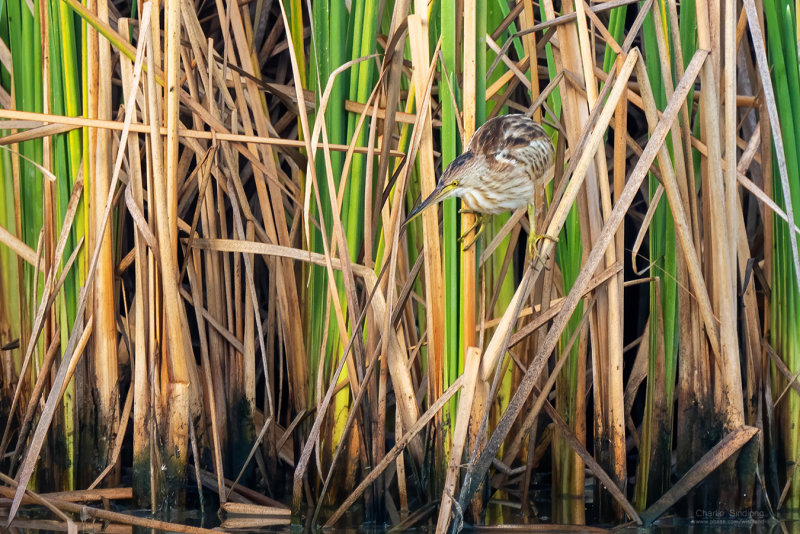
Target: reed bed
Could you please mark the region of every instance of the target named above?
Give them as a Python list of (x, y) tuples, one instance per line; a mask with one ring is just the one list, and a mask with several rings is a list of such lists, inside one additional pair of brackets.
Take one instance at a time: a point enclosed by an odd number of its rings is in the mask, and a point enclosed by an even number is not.
[[(0, 5), (0, 515), (24, 527), (76, 529), (73, 512), (110, 522), (189, 532), (203, 531), (76, 504), (75, 500), (121, 500), (161, 515), (186, 506), (227, 513), (226, 529), (295, 524), (338, 526), (374, 522), (400, 529), (426, 525), (440, 533), (470, 524), (651, 524), (667, 512), (691, 519), (792, 516), (800, 507), (800, 376), (798, 227), (800, 199), (800, 75), (796, 3), (787, 0), (425, 1), (252, 0), (232, 3), (207, 1), (9, 0)], [(475, 222), (453, 198), (403, 226), (406, 215), (486, 119), (524, 112), (543, 124), (557, 148), (552, 182), (537, 194), (537, 228), (559, 240), (539, 243), (545, 261), (530, 263), (523, 252), (529, 225), (522, 212), (496, 216), (474, 248), (462, 249), (458, 236)], [(28, 512), (36, 504), (47, 507), (57, 524)]]

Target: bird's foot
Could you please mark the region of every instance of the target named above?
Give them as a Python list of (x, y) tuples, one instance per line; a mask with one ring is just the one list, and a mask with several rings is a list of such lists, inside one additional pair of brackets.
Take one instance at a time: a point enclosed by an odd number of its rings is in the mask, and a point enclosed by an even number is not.
[(528, 251), (528, 257), (532, 264), (536, 264), (537, 260), (545, 264), (548, 258), (546, 255), (542, 254), (537, 245), (542, 239), (548, 239), (554, 243), (558, 243), (558, 237), (533, 233), (531, 233), (529, 237), (527, 245)]
[[(475, 222), (460, 236), (459, 240), (462, 244), (462, 250), (467, 251), (474, 245), (485, 228), (485, 215), (474, 212), (474, 211), (462, 209), (460, 213), (473, 213), (476, 217)], [(465, 243), (468, 237), (474, 230), (474, 235), (470, 241)]]

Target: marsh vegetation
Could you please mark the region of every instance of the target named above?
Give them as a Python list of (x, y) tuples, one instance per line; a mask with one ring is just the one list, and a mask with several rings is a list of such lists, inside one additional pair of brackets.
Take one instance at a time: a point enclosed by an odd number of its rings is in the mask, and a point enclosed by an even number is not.
[[(119, 499), (156, 512), (185, 506), (187, 486), (204, 496), (198, 504), (230, 513), (228, 528), (309, 521), (322, 526), (367, 521), (403, 528), (430, 524), (440, 533), (466, 523), (650, 523), (668, 511), (685, 518), (721, 510), (774, 516), (800, 510), (800, 324), (800, 266), (796, 234), (800, 199), (800, 78), (796, 5), (790, 0), (611, 0), (607, 1), (503, 0), (270, 0), (216, 1), (6, 0), (0, 3), (0, 483), (0, 516), (20, 517), (20, 505), (46, 503), (58, 520), (74, 526), (75, 500)], [(458, 237), (475, 222), (454, 197), (403, 226), (406, 216), (485, 120), (523, 112), (542, 124), (557, 149), (552, 180), (538, 196), (536, 228), (559, 239), (540, 241), (541, 262), (526, 261), (526, 210), (494, 216), (476, 245), (462, 251)], [(83, 512), (114, 523), (131, 517), (98, 508)]]

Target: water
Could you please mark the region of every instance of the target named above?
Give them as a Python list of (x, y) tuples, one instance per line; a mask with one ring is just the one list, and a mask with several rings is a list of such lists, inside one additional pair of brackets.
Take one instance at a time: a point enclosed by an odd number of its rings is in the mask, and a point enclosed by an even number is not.
[[(622, 534), (705, 534), (720, 533), (743, 534), (777, 534), (800, 533), (800, 521), (755, 517), (743, 517), (736, 519), (708, 519), (688, 520), (673, 518), (664, 518), (648, 528), (634, 526), (610, 528), (607, 531)], [(504, 534), (529, 532), (533, 533), (552, 532), (599, 532), (603, 527), (556, 526), (551, 530), (547, 530), (544, 524), (530, 525), (518, 524), (517, 525), (487, 526), (464, 530), (482, 533), (502, 532)], [(48, 514), (37, 514), (41, 519), (22, 519), (16, 527), (16, 531), (22, 533), (36, 532), (41, 533), (54, 532), (65, 532), (63, 525), (46, 518)], [(85, 532), (102, 532), (114, 534), (133, 533), (150, 531), (142, 528), (108, 524), (87, 518), (83, 521), (76, 521), (78, 528)], [(199, 512), (187, 511), (186, 513), (172, 514), (171, 520), (213, 529), (221, 523), (217, 517), (201, 517)], [(352, 525), (334, 529), (325, 529), (324, 534), (386, 534), (391, 531), (384, 526), (370, 525)], [(285, 525), (230, 531), (244, 534), (267, 533), (297, 534), (311, 532), (310, 528)], [(422, 533), (433, 532), (434, 528), (428, 524), (424, 524), (408, 531)], [(0, 527), (0, 532), (7, 532), (4, 528)], [(314, 532), (323, 532), (320, 528)]]
[[(732, 512), (716, 510), (695, 510), (692, 520), (666, 515), (649, 527), (602, 525), (584, 527), (578, 526), (553, 525), (553, 529), (547, 529), (546, 525), (549, 518), (545, 515), (540, 516), (544, 522), (526, 525), (522, 516), (507, 505), (505, 511), (506, 524), (494, 526), (466, 527), (465, 532), (531, 533), (552, 532), (592, 532), (611, 531), (623, 534), (709, 534), (713, 533), (754, 534), (769, 534), (800, 533), (800, 519), (795, 514), (790, 518), (777, 519), (762, 511), (748, 511)], [(223, 524), (224, 515), (217, 515), (218, 504), (216, 499), (207, 499), (204, 512), (193, 506), (163, 514), (158, 519), (170, 522), (213, 529)], [(54, 516), (45, 509), (27, 506), (22, 508), (19, 523), (15, 522), (16, 532), (65, 532), (65, 523), (55, 520)], [(365, 524), (360, 522), (364, 513), (357, 504), (342, 519), (338, 528), (324, 530), (325, 534), (387, 534), (401, 531), (391, 529), (390, 525)], [(105, 523), (87, 516), (73, 518), (79, 529), (86, 532), (98, 532), (126, 534), (150, 531), (144, 528)], [(295, 534), (324, 531), (310, 528), (308, 516), (302, 525), (259, 526), (228, 531), (240, 533), (272, 533)], [(425, 516), (409, 532), (434, 533), (438, 510), (433, 503), (429, 503)], [(145, 510), (134, 510), (125, 507), (125, 503), (112, 503), (111, 510), (141, 517), (153, 517)], [(6, 532), (4, 510), (0, 505), (0, 533)], [(322, 519), (330, 514), (333, 510), (323, 510)], [(548, 506), (542, 502), (543, 508), (538, 511), (543, 512)]]

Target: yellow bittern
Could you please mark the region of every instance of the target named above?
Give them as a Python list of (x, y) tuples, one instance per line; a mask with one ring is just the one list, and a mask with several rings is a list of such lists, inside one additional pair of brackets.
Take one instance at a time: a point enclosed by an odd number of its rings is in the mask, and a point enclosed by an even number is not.
[(465, 153), (454, 159), (442, 174), (433, 192), (409, 213), (406, 223), (427, 207), (453, 196), (462, 197), (462, 211), (474, 212), (478, 218), (474, 226), (466, 230), (462, 236), (462, 241), (471, 231), (476, 230), (475, 237), (465, 248), (472, 246), (483, 229), (485, 219), (490, 215), (511, 211), (527, 206), (530, 225), (528, 250), (531, 260), (538, 256), (536, 244), (541, 238), (556, 239), (550, 236), (535, 234), (536, 207), (533, 193), (546, 185), (548, 171), (553, 164), (554, 148), (552, 141), (541, 126), (525, 115), (513, 114), (490, 119), (475, 132)]

